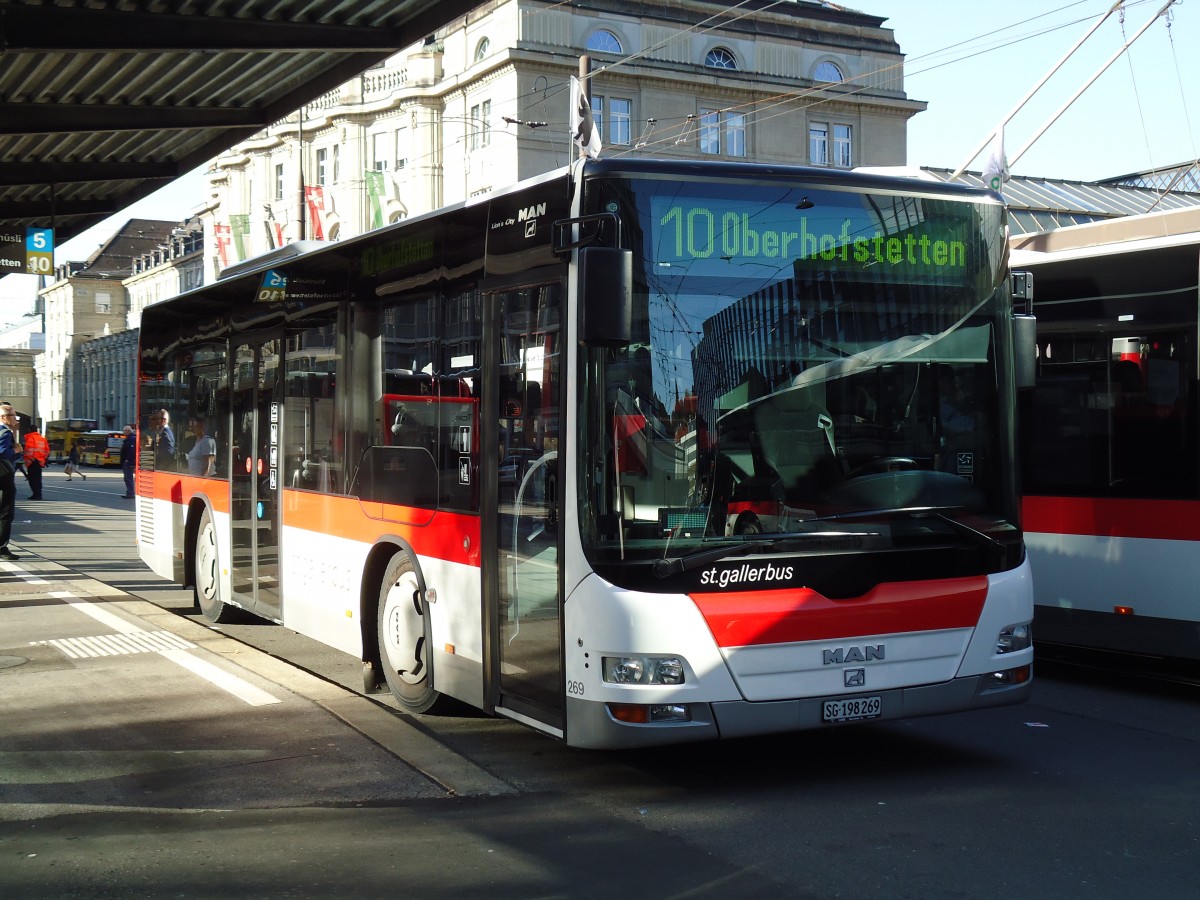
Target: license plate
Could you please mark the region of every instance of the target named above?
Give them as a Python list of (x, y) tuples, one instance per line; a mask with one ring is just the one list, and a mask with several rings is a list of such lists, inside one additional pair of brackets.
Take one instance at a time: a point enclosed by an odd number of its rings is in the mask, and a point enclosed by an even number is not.
[(882, 705), (880, 696), (863, 697), (824, 701), (822, 709), (823, 721), (828, 722), (841, 722), (877, 718), (881, 715)]

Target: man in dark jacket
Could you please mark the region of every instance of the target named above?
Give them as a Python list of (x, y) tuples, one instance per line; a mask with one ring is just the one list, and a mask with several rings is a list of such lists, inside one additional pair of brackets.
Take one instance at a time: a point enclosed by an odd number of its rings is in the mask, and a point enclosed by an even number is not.
[(18, 422), (13, 406), (7, 404), (0, 404), (0, 560), (16, 560), (20, 557), (11, 551), (8, 546), (11, 535), (11, 529), (15, 511), (15, 500), (16, 496), (15, 477), (16, 472), (22, 465), (22, 451), (17, 430)]
[(137, 450), (136, 443), (136, 435), (131, 425), (126, 425), (123, 430), (125, 435), (120, 452), (120, 462), (124, 476), (125, 490), (124, 499), (134, 499), (134, 474)]

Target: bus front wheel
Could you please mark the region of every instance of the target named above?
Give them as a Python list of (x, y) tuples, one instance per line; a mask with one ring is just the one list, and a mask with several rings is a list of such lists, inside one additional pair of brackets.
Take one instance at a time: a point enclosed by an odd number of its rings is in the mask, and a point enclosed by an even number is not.
[(429, 664), (428, 616), (419, 580), (409, 558), (402, 553), (394, 556), (388, 564), (379, 592), (377, 623), (380, 654), (384, 677), (393, 695), (404, 710), (414, 713), (432, 712), (442, 698), (440, 693), (433, 689)]
[(194, 597), (196, 606), (207, 619), (214, 623), (230, 622), (236, 609), (228, 605), (221, 598), (219, 557), (216, 531), (211, 512), (206, 509), (202, 514), (196, 535), (193, 558), (195, 567), (194, 578)]

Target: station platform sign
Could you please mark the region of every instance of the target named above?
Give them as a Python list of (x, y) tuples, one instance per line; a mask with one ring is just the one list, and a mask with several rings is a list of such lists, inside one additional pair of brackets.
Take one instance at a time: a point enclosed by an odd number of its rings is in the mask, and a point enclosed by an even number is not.
[(54, 271), (54, 238), (53, 229), (33, 227), (23, 228), (0, 228), (0, 274), (19, 273), (49, 275)]

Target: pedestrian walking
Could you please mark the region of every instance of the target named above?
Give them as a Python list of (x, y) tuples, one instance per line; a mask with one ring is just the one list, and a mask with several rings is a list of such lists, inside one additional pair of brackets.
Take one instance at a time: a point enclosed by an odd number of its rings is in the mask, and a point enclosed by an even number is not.
[(122, 499), (134, 499), (134, 476), (137, 451), (135, 431), (131, 425), (125, 425), (123, 430), (125, 435), (120, 452), (120, 461), (123, 473), (125, 486), (125, 493)]
[(17, 430), (17, 417), (12, 406), (8, 404), (0, 404), (0, 559), (15, 560), (20, 557), (9, 549), (12, 525), (15, 514), (15, 504), (16, 494), (15, 479), (16, 471), (22, 467), (23, 461)]
[(80, 469), (81, 457), (77, 441), (70, 449), (64, 470), (67, 475), (67, 482), (71, 481), (74, 474), (78, 474), (85, 481), (87, 477)]
[(43, 469), (49, 462), (49, 444), (47, 440), (39, 431), (38, 426), (34, 423), (25, 435), (23, 441), (23, 458), (26, 477), (31, 491), (30, 500), (42, 500)]

